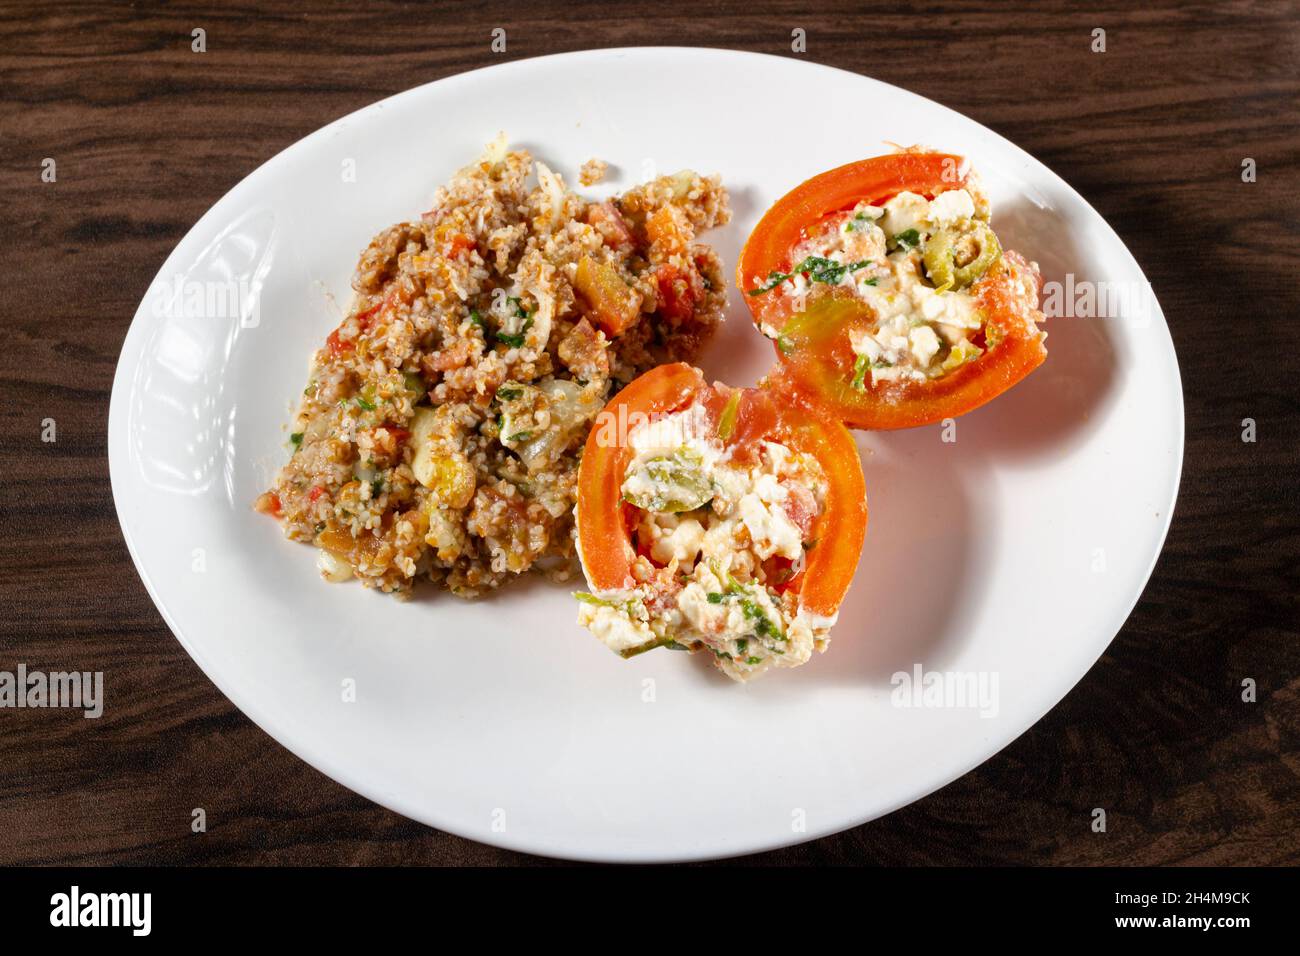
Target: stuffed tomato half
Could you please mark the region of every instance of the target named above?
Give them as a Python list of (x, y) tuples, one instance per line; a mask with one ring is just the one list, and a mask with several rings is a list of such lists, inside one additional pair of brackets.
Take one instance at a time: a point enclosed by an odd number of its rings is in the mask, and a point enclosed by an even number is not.
[(610, 401), (589, 434), (580, 466), (577, 523), (579, 555), (592, 592), (578, 592), (580, 622), (625, 658), (657, 647), (704, 652), (731, 678), (744, 681), (774, 667), (799, 666), (824, 647), (860, 555), (867, 521), (865, 486), (856, 447), (845, 427), (765, 388), (740, 390), (706, 382), (699, 370), (680, 363), (661, 366), (637, 378)]
[(897, 429), (933, 423), (968, 412), (1007, 390), (1044, 361), (1046, 354), (1038, 304), (1040, 280), (1036, 266), (1004, 248), (991, 226), (989, 202), (961, 156), (906, 150), (839, 167), (810, 179), (779, 200), (760, 220), (742, 252), (736, 275), (759, 330), (774, 341), (779, 361), (770, 383), (800, 394), (855, 429)]

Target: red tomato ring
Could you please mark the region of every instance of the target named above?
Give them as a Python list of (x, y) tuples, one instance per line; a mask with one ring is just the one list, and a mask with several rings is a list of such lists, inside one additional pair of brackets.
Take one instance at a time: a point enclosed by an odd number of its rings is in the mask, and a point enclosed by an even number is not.
[[(776, 346), (778, 365), (769, 383), (829, 412), (854, 429), (898, 429), (934, 423), (969, 412), (1009, 389), (1045, 360), (1046, 350), (1034, 323), (1043, 317), (1037, 309), (1037, 272), (1016, 253), (1005, 253), (1002, 262), (971, 288), (985, 319), (985, 351), (978, 358), (941, 377), (924, 382), (867, 383), (862, 389), (851, 389), (852, 357), (845, 337), (828, 335), (793, 348)], [(759, 222), (742, 251), (736, 277), (759, 330), (783, 329), (794, 316), (784, 296), (748, 294), (771, 274), (789, 271), (792, 251), (816, 223), (865, 201), (876, 205), (905, 190), (927, 196), (966, 186), (970, 179), (964, 159), (956, 155), (913, 151), (872, 158), (842, 166), (809, 179), (778, 200)], [(829, 295), (799, 315), (807, 318), (814, 308), (827, 312), (829, 330), (870, 320), (870, 309)]]

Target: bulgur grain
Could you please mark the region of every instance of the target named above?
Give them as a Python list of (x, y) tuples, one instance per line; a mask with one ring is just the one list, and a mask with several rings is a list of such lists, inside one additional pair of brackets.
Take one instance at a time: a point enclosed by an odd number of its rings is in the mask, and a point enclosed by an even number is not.
[(601, 159), (593, 158), (588, 160), (580, 167), (579, 178), (581, 185), (588, 187), (604, 181), (608, 168), (608, 163)]
[[(687, 171), (653, 181), (610, 201), (593, 204), (568, 191), (559, 177), (524, 151), (508, 152), (500, 141), (436, 192), (431, 212), (378, 234), (362, 254), (352, 283), (357, 296), (350, 313), (314, 355), (309, 382), (291, 430), (297, 438), (290, 460), (255, 507), (282, 520), (285, 536), (320, 547), (322, 575), (332, 581), (355, 576), (365, 585), (404, 596), (417, 579), (429, 578), (463, 597), (474, 597), (535, 566), (560, 577), (574, 573), (573, 519), (578, 459), (590, 422), (612, 392), (655, 364), (691, 360), (718, 323), (725, 300), (723, 272), (715, 252), (694, 240), (697, 233), (730, 220), (726, 193), (719, 180)], [(582, 264), (626, 288), (627, 312), (616, 317), (574, 287)], [(582, 167), (583, 183), (606, 166), (595, 159)]]

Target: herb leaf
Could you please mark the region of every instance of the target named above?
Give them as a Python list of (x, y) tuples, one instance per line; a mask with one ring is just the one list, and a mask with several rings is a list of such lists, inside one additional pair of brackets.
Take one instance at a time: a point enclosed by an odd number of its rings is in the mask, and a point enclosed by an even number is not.
[[(765, 285), (747, 291), (749, 295), (757, 295), (770, 291), (797, 274), (806, 274), (809, 281), (832, 285), (838, 284), (846, 273), (854, 273), (873, 264), (869, 259), (847, 264), (836, 262), (826, 257), (808, 256), (793, 268), (792, 272), (788, 273), (773, 272), (769, 274), (768, 281)], [(874, 279), (869, 283), (874, 285)]]
[(918, 231), (914, 228), (902, 231), (894, 237), (895, 244), (900, 248), (906, 250), (910, 250), (916, 248), (920, 243), (920, 237)]

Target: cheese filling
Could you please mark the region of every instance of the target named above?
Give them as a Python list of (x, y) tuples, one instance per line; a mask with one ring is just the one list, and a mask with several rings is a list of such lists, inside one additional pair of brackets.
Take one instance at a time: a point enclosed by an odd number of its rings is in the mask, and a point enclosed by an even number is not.
[[(859, 389), (885, 382), (926, 381), (943, 376), (983, 354), (983, 320), (968, 281), (973, 273), (981, 274), (1000, 254), (996, 238), (987, 225), (987, 203), (964, 188), (941, 193), (932, 200), (911, 192), (902, 192), (880, 205), (863, 203), (833, 217), (792, 251), (792, 275), (754, 288), (750, 293), (788, 296), (791, 314), (803, 311), (811, 297), (842, 289), (869, 305), (875, 318), (870, 328), (847, 332), (856, 360), (852, 385)], [(945, 273), (957, 274), (959, 281), (937, 284), (932, 266), (942, 256)], [(780, 330), (764, 328), (769, 335), (777, 335)]]
[(636, 586), (623, 590), (580, 595), (579, 621), (609, 647), (627, 657), (658, 646), (709, 653), (717, 666), (735, 680), (746, 680), (774, 667), (796, 666), (807, 661), (813, 649), (825, 650), (833, 621), (800, 613), (797, 589), (790, 586), (802, 569), (805, 552), (817, 543), (810, 537), (825, 506), (826, 479), (817, 460), (777, 442), (760, 441), (740, 457), (734, 446), (724, 447), (703, 405), (696, 405), (635, 429), (628, 438), (634, 454), (621, 483), (624, 500), (634, 506), (633, 543), (637, 553), (631, 569)]

